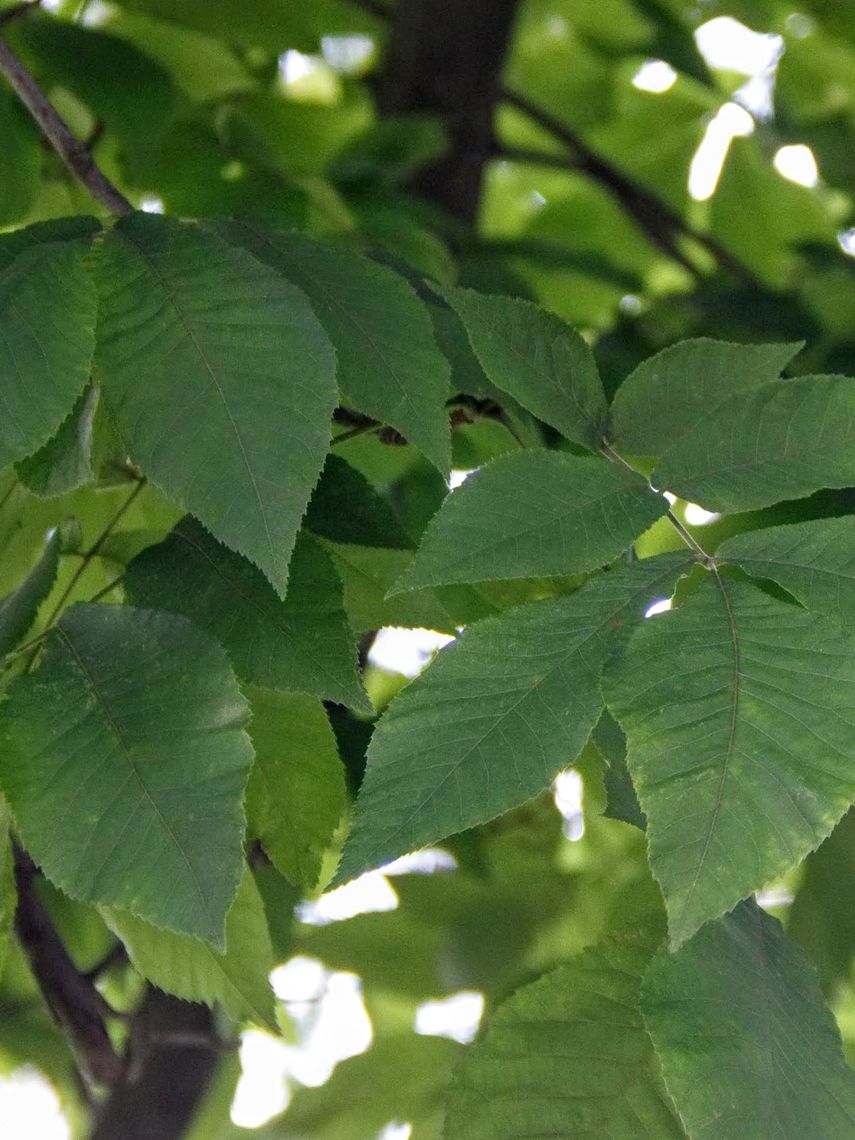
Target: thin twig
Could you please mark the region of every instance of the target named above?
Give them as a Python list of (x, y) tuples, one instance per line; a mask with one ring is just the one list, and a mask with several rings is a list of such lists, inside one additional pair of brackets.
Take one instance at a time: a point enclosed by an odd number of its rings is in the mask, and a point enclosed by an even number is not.
[[(716, 259), (718, 263), (749, 286), (756, 288), (760, 285), (752, 271), (715, 239), (691, 226), (678, 212), (652, 192), (637, 183), (595, 152), (574, 132), (554, 116), (511, 89), (502, 88), (501, 99), (525, 115), (560, 142), (570, 151), (573, 161), (569, 166), (591, 177), (611, 191), (652, 242), (695, 275), (699, 272), (676, 245), (675, 234), (681, 233), (702, 247)], [(520, 161), (546, 161), (550, 165), (556, 165), (555, 157), (532, 151), (519, 151)], [(499, 148), (497, 154), (512, 158), (514, 151)]]
[(69, 127), (50, 102), (34, 78), (5, 41), (0, 38), (0, 71), (38, 125), (53, 150), (58, 154), (72, 174), (109, 213), (119, 216), (131, 213), (134, 208), (127, 198), (108, 180), (84, 145), (74, 136)]
[[(665, 516), (684, 542), (708, 569), (716, 569), (715, 558), (706, 551), (702, 547), (673, 512), (669, 509)], [(634, 468), (604, 439), (601, 443), (601, 453), (611, 461), (637, 475)]]
[(333, 447), (348, 441), (353, 438), (363, 435), (377, 432), (383, 429), (384, 425), (379, 422), (372, 422), (359, 425), (332, 438), (329, 446)]
[(131, 493), (107, 523), (93, 544), (83, 555), (80, 562), (66, 587), (56, 604), (46, 624), (46, 629), (53, 625), (78, 582), (92, 561), (101, 550), (105, 542), (146, 485), (146, 480), (140, 479)]
[(4, 9), (0, 14), (0, 29), (19, 17), (40, 6), (42, 0), (21, 0), (21, 2)]

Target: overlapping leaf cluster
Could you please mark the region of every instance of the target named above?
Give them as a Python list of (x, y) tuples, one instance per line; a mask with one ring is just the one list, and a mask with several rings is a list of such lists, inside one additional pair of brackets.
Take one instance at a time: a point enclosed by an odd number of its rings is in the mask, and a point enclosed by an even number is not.
[[(780, 377), (798, 346), (684, 341), (638, 366), (609, 406), (587, 343), (553, 315), (520, 300), (410, 282), (361, 254), (257, 225), (183, 222), (136, 214), (105, 230), (83, 219), (34, 227), (2, 239), (4, 352), (0, 445), (20, 484), (47, 498), (126, 480), (132, 500), (157, 488), (165, 498), (154, 527), (115, 531), (116, 516), (82, 555), (71, 530), (51, 529), (41, 556), (0, 605), (0, 636), (8, 677), (0, 713), (0, 783), (19, 840), (51, 881), (71, 898), (96, 905), (142, 975), (185, 998), (220, 1003), (235, 1018), (276, 1026), (266, 975), (274, 955), (265, 907), (245, 860), (248, 841), (298, 887), (314, 887), (344, 807), (344, 774), (322, 700), (369, 718), (352, 633), (401, 605), (407, 621), (467, 628), (385, 711), (374, 734), (337, 882), (495, 819), (541, 792), (594, 741), (609, 763), (610, 814), (645, 826), (650, 867), (665, 900), (668, 939), (656, 917), (520, 991), (501, 1010), (452, 1082), (447, 1136), (555, 1134), (723, 1136), (739, 1123), (744, 1135), (843, 1136), (855, 1131), (855, 1086), (807, 966), (748, 896), (802, 862), (855, 802), (855, 679), (849, 518), (833, 518), (744, 532), (705, 550), (670, 511), (664, 489), (713, 511), (744, 512), (854, 481), (855, 384), (845, 376)], [(328, 452), (334, 411), (343, 405), (361, 432), (394, 427), (445, 475), (456, 357), (437, 348), (431, 314), (445, 322), (473, 365), (528, 431), (445, 499), (418, 542), (356, 467)], [(107, 551), (123, 572), (83, 602), (84, 571)], [(677, 549), (641, 559), (633, 551), (652, 526), (673, 526)], [(678, 591), (672, 610), (644, 620), (651, 606)], [(55, 583), (62, 559), (77, 554), (79, 569)]]

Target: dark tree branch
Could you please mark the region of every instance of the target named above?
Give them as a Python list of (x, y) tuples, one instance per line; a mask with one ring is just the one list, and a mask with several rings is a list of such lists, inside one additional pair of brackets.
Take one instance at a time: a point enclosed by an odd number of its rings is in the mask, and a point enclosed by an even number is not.
[(420, 195), (443, 208), (448, 214), (469, 225), (475, 221), (480, 199), (483, 167), (493, 150), (493, 113), (499, 93), (500, 76), (518, 0), (398, 0), (391, 19), (391, 32), (378, 87), (379, 109), (386, 116), (412, 113), (435, 114), (443, 121), (449, 141), (446, 152), (416, 174), (412, 186)]
[(51, 104), (33, 77), (4, 40), (0, 39), (0, 71), (38, 125), (53, 150), (58, 154), (72, 174), (107, 211), (114, 215), (124, 215), (133, 212), (133, 206), (102, 172), (85, 146), (72, 133), (68, 125)]
[(532, 103), (525, 97), (507, 88), (502, 88), (501, 99), (525, 115), (566, 147), (570, 154), (562, 165), (560, 157), (527, 150), (498, 152), (509, 158), (516, 156), (519, 161), (566, 167), (588, 175), (611, 192), (648, 237), (651, 242), (696, 276), (698, 270), (678, 247), (676, 239), (680, 234), (694, 241), (714, 257), (718, 264), (750, 287), (758, 287), (759, 283), (751, 270), (712, 237), (695, 229), (673, 208), (653, 193), (633, 180), (589, 148), (578, 135), (548, 112)]
[(21, 0), (21, 2), (4, 9), (0, 14), (0, 28), (4, 27), (19, 17), (26, 14), (36, 8), (40, 6), (41, 0)]
[(36, 868), (29, 856), (15, 844), (15, 875), (18, 898), (15, 919), (16, 933), (47, 1005), (69, 1039), (85, 1082), (97, 1085), (115, 1085), (122, 1077), (125, 1066), (114, 1050), (104, 1020), (111, 1012), (90, 978), (78, 970), (67, 953), (35, 888)]
[(126, 1064), (126, 1079), (114, 1086), (111, 1096), (101, 1107), (89, 1140), (177, 1140), (185, 1134), (207, 1089), (227, 1045), (217, 1036), (211, 1011), (204, 1006), (179, 1000), (150, 986), (141, 1007), (133, 1017)]

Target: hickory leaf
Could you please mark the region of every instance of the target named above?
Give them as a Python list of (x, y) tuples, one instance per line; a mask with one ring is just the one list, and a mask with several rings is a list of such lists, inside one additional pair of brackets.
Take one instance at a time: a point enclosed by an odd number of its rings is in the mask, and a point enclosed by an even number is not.
[(73, 242), (47, 242), (26, 245), (0, 269), (0, 326), (4, 330), (0, 343), (0, 467), (30, 455), (47, 442), (71, 412), (89, 377), (94, 343), (96, 299), (94, 286), (85, 264), (85, 245)]
[(774, 599), (750, 585), (712, 575), (680, 607), (646, 621), (605, 675), (605, 694), (610, 708), (627, 735), (627, 763), (647, 822), (650, 864), (665, 896), (672, 945), (680, 945), (698, 928), (797, 863), (829, 833), (855, 797), (855, 640), (836, 624)]
[(660, 940), (652, 930), (631, 932), (604, 942), (519, 989), (492, 1014), (485, 1036), (472, 1047), (455, 1071), (449, 1091), (445, 1140), (517, 1140), (521, 1137), (553, 1137), (557, 1140), (576, 1140), (581, 1136), (598, 1136), (615, 1140), (636, 1140), (640, 1135), (663, 1140), (679, 1140), (686, 1136), (665, 1089), (658, 1060), (640, 1014), (640, 992), (643, 975)]
[(605, 661), (654, 599), (668, 593), (688, 564), (687, 555), (667, 554), (595, 578), (571, 596), (523, 605), (469, 627), (458, 641), (441, 652), (429, 669), (394, 700), (380, 721), (369, 748), (366, 775), (358, 798), (354, 825), (336, 881), (341, 882), (409, 851), (490, 819), (528, 799), (543, 788), (579, 754), (601, 712), (600, 675)]
[(145, 549), (129, 566), (124, 584), (132, 603), (182, 613), (223, 645), (239, 678), (273, 688), (315, 694), (368, 712), (372, 711), (357, 672), (355, 643), (343, 607), (342, 586), (328, 555), (311, 535), (300, 535), (294, 548), (286, 597), (282, 601), (257, 568), (213, 539), (195, 519), (187, 515), (161, 544)]
[(817, 519), (795, 524), (768, 528), (736, 535), (722, 544), (717, 553), (722, 558), (739, 566), (751, 575), (774, 580), (810, 610), (831, 615), (845, 625), (853, 626), (855, 618), (855, 517)]
[(121, 220), (102, 240), (96, 267), (100, 297), (96, 374), (128, 454), (165, 493), (199, 518), (219, 540), (260, 566), (281, 597), (285, 592), (290, 556), (304, 510), (323, 466), (329, 438), (329, 420), (336, 403), (334, 351), (302, 293), (253, 257), (199, 228), (155, 215), (135, 214)]
[(841, 376), (808, 376), (761, 385), (722, 403), (672, 444), (664, 454), (653, 476), (653, 483), (713, 511), (730, 512), (758, 509), (783, 499), (803, 497), (821, 488), (844, 487), (855, 484), (855, 380)]
[(498, 458), (476, 472), (447, 498), (426, 532), (413, 562), (393, 587), (392, 593), (429, 586), (588, 571), (607, 563), (628, 548), (633, 540), (667, 511), (667, 500), (653, 491), (642, 477), (623, 465), (540, 450), (529, 450)]
[(244, 730), (249, 711), (221, 649), (183, 617), (127, 607), (78, 604), (66, 612), (48, 638), (41, 667), (9, 685), (0, 723), (0, 788), (9, 801), (25, 846), (53, 882), (75, 899), (120, 907), (172, 932), (201, 938), (223, 948), (225, 916), (236, 890), (242, 867), (243, 793), (253, 752)]
[(611, 430), (615, 446), (630, 453), (658, 456), (730, 396), (779, 377), (782, 370), (802, 346), (798, 344), (736, 344), (698, 337), (672, 345), (639, 364), (619, 388), (612, 405)]
[(591, 350), (581, 336), (556, 316), (526, 301), (516, 298), (483, 295), (468, 289), (433, 287), (451, 305), (463, 322), (476, 356), (490, 381), (567, 438), (592, 450), (598, 450), (607, 411), (605, 397)]
[(642, 1012), (660, 1061), (667, 1088), (692, 1140), (805, 1140), (838, 1140), (855, 1135), (855, 1076), (844, 1060), (839, 1033), (829, 1010), (825, 1007), (813, 967), (782, 931), (778, 922), (748, 901), (726, 917), (707, 926), (675, 954), (660, 953), (651, 966), (642, 988)]
[(445, 402), (449, 394), (449, 366), (435, 343), (430, 316), (411, 286), (393, 271), (349, 250), (313, 242), (303, 236), (243, 221), (206, 223), (206, 227), (233, 244), (241, 245), (305, 292), (337, 352), (339, 389), (344, 403), (397, 429), (445, 475), (450, 467), (450, 438)]

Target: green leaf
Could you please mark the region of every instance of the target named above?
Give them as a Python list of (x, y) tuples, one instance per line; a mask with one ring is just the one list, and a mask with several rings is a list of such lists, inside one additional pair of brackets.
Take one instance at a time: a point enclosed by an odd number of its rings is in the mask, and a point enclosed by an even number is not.
[(162, 543), (146, 549), (129, 565), (125, 581), (126, 594), (134, 604), (182, 614), (218, 641), (225, 649), (238, 677), (273, 688), (315, 694), (368, 712), (372, 711), (357, 672), (355, 643), (344, 612), (342, 585), (328, 556), (316, 539), (301, 534), (294, 548), (286, 597), (281, 600), (260, 572), (245, 559), (216, 542), (194, 518), (186, 516)]
[(101, 296), (96, 367), (105, 398), (130, 455), (170, 497), (197, 516), (221, 542), (251, 559), (263, 570), (281, 596), (285, 593), (288, 563), (301, 519), (324, 462), (329, 438), (329, 420), (336, 402), (333, 350), (302, 293), (246, 253), (192, 226), (154, 215), (136, 214), (121, 220), (102, 242), (96, 271)]
[(91, 465), (94, 417), (98, 403), (98, 390), (90, 386), (80, 395), (71, 412), (48, 442), (33, 455), (15, 465), (22, 483), (35, 494), (41, 497), (56, 497), (74, 490), (89, 481), (92, 476)]
[(0, 326), (3, 330), (0, 353), (0, 467), (31, 454), (48, 441), (72, 409), (89, 377), (94, 341), (95, 317), (95, 292), (84, 262), (85, 250), (81, 244), (50, 242), (25, 247), (0, 270)]
[(826, 518), (743, 533), (729, 539), (721, 545), (716, 555), (756, 576), (774, 580), (810, 610), (831, 615), (847, 626), (855, 624), (855, 548), (853, 544), (853, 520), (851, 515), (837, 518)]
[(247, 222), (214, 222), (205, 226), (226, 240), (242, 246), (305, 292), (336, 350), (338, 358), (338, 379), (342, 402), (397, 429), (445, 475), (450, 468), (450, 437), (445, 403), (449, 394), (450, 369), (435, 343), (430, 315), (410, 285), (393, 271), (351, 251), (310, 241), (298, 235)]
[(603, 781), (607, 799), (604, 816), (631, 824), (642, 831), (646, 831), (646, 819), (639, 804), (637, 795), (626, 763), (626, 741), (620, 727), (608, 711), (604, 712), (592, 734), (592, 740), (606, 765), (603, 777)]
[(787, 498), (800, 498), (824, 487), (846, 487), (855, 483), (855, 380), (840, 376), (809, 376), (763, 385), (727, 400), (683, 435), (665, 453), (653, 476), (654, 484), (714, 511), (729, 512), (757, 509)]
[(672, 345), (639, 364), (619, 388), (612, 406), (612, 440), (622, 450), (641, 455), (659, 455), (727, 398), (762, 383), (775, 380), (801, 347), (802, 343), (784, 344), (736, 344), (698, 337)]
[(686, 1137), (665, 1090), (658, 1060), (644, 1025), (639, 1007), (642, 978), (660, 939), (652, 931), (636, 931), (607, 941), (519, 989), (492, 1014), (485, 1036), (468, 1051), (452, 1078), (447, 1107), (445, 1140), (517, 1140), (521, 1137), (553, 1137), (557, 1140), (575, 1140), (583, 1136), (636, 1140), (641, 1135), (668, 1140)]
[(405, 531), (401, 522), (389, 504), (374, 488), (365, 476), (339, 456), (329, 454), (321, 478), (313, 493), (304, 520), (304, 526), (318, 536), (337, 542), (392, 549), (412, 549), (414, 544)]
[(431, 667), (390, 704), (371, 741), (365, 779), (358, 799), (353, 831), (344, 851), (338, 882), (410, 851), (490, 819), (525, 801), (543, 788), (578, 756), (601, 712), (600, 674), (606, 659), (654, 599), (669, 591), (689, 561), (681, 552), (646, 560), (631, 567), (599, 575), (569, 597), (524, 605), (471, 626), (456, 643), (440, 652)]
[(0, 601), (0, 655), (10, 652), (29, 630), (35, 620), (39, 607), (51, 591), (55, 580), (58, 566), (61, 541), (59, 530), (55, 528), (49, 531), (40, 558), (15, 591)]
[(805, 1140), (838, 1140), (855, 1135), (855, 1076), (844, 1061), (838, 1030), (823, 1000), (811, 965), (783, 933), (778, 922), (752, 903), (744, 903), (731, 915), (707, 927), (674, 955), (660, 954), (651, 967), (643, 986), (642, 1011), (660, 1060), (666, 1084), (692, 1140)]
[(679, 945), (701, 926), (800, 861), (828, 834), (855, 798), (855, 741), (851, 711), (855, 704), (855, 641), (835, 624), (775, 599), (749, 585), (711, 575), (684, 604), (643, 624), (605, 678), (606, 700), (627, 735), (629, 768), (646, 818), (651, 867), (665, 894), (672, 945)]
[(103, 917), (125, 946), (132, 963), (143, 976), (164, 991), (188, 1001), (202, 1002), (210, 1006), (218, 1002), (235, 1021), (249, 1020), (278, 1033), (272, 990), (268, 979), (274, 960), (262, 901), (250, 872), (244, 870), (236, 895), (226, 917), (224, 952), (219, 952), (206, 942), (160, 929), (126, 912), (112, 908), (102, 908)]
[(275, 692), (254, 686), (245, 690), (252, 709), (250, 732), (256, 758), (245, 795), (249, 835), (260, 840), (265, 851), (278, 870), (296, 885), (311, 889), (317, 885), (324, 853), (330, 845), (344, 810), (346, 794), (343, 766), (339, 758), (335, 737), (322, 704), (315, 698)]
[(496, 459), (473, 474), (447, 498), (427, 530), (413, 562), (393, 587), (393, 593), (426, 586), (588, 571), (611, 561), (630, 546), (634, 539), (668, 511), (667, 500), (652, 490), (643, 478), (630, 469), (610, 462), (530, 449)]
[(453, 307), (463, 322), (476, 355), (489, 380), (567, 438), (594, 450), (599, 449), (607, 411), (605, 399), (593, 355), (585, 341), (558, 317), (526, 301), (514, 298), (482, 295), (473, 290), (435, 287), (435, 291)]
[(249, 712), (221, 649), (179, 616), (123, 607), (79, 604), (66, 612), (48, 639), (39, 671), (11, 683), (2, 710), (0, 779), (27, 848), (49, 878), (75, 899), (120, 907), (166, 929), (223, 945), (224, 922), (241, 874), (244, 823), (241, 803), (253, 753), (243, 728)]

